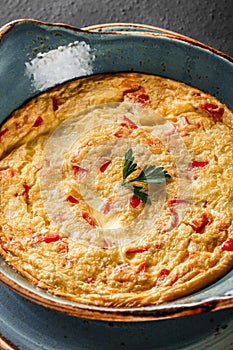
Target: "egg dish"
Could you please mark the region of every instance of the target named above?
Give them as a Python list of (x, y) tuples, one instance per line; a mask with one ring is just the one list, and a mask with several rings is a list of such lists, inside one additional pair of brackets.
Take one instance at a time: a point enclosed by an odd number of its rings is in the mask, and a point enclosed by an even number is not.
[(159, 304), (190, 294), (210, 284), (228, 272), (233, 265), (233, 114), (228, 107), (212, 96), (186, 84), (163, 77), (138, 73), (116, 73), (86, 77), (64, 83), (35, 97), (13, 112), (0, 128), (0, 180), (1, 206), (0, 229), (0, 253), (9, 264), (32, 283), (54, 295), (61, 296), (79, 303), (110, 307), (136, 307)]

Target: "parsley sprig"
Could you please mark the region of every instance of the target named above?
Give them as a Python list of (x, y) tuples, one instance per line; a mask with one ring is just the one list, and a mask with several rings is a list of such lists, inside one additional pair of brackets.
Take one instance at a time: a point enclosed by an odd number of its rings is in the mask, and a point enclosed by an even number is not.
[(167, 172), (162, 166), (156, 167), (153, 165), (145, 165), (137, 177), (129, 180), (127, 180), (128, 176), (137, 170), (137, 163), (134, 162), (134, 158), (132, 148), (130, 148), (125, 154), (125, 160), (123, 168), (123, 180), (122, 185), (130, 189), (134, 194), (137, 197), (145, 203), (151, 204), (151, 200), (143, 187), (133, 184), (134, 182), (138, 182), (152, 184), (161, 184), (171, 178), (171, 177)]

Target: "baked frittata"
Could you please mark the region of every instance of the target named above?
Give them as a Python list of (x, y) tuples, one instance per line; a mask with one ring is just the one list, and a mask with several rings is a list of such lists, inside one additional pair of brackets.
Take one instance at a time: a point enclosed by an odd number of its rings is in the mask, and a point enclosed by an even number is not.
[(58, 86), (35, 97), (14, 112), (0, 128), (0, 183), (1, 187), (0, 252), (4, 259), (17, 271), (36, 285), (55, 295), (85, 304), (112, 307), (135, 307), (158, 304), (190, 294), (210, 284), (228, 272), (233, 265), (233, 114), (228, 107), (212, 96), (186, 84), (162, 77), (138, 73), (118, 73), (98, 75), (74, 80)]

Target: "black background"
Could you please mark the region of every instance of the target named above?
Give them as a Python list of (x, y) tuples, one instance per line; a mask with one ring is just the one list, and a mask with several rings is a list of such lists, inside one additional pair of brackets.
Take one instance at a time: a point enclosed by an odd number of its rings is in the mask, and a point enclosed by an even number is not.
[(18, 18), (29, 18), (49, 22), (60, 22), (69, 24), (80, 28), (86, 26), (97, 24), (119, 22), (124, 22), (139, 23), (151, 25), (177, 32), (190, 37), (221, 51), (233, 57), (233, 0), (130, 0), (47, 0), (0, 0), (0, 26)]

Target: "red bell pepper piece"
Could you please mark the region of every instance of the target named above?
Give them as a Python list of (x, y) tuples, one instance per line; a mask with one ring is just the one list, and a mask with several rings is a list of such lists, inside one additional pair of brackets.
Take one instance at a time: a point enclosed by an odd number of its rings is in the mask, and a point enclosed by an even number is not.
[(160, 271), (159, 275), (160, 277), (163, 276), (168, 276), (170, 274), (170, 270), (164, 268)]
[(146, 94), (140, 94), (139, 96), (138, 94), (137, 101), (138, 103), (143, 105), (148, 104), (149, 100), (150, 102), (150, 97)]
[(141, 88), (142, 90), (142, 86), (140, 85), (136, 85), (130, 89), (128, 89), (123, 92), (123, 96), (134, 93), (140, 90)]
[(145, 105), (149, 103), (150, 101), (150, 97), (145, 93), (145, 89), (141, 86), (140, 85), (136, 86), (131, 89), (124, 91), (123, 96), (126, 96), (131, 99), (132, 99), (136, 100), (134, 101), (142, 105)]
[(158, 285), (170, 274), (170, 270), (169, 270), (165, 268), (163, 268), (163, 270), (162, 268), (160, 272), (159, 272), (156, 284), (158, 284)]
[(141, 265), (140, 263), (137, 269), (137, 273), (144, 272), (146, 268), (146, 262), (142, 262)]
[(100, 169), (101, 172), (105, 172), (105, 171), (110, 164), (111, 164), (111, 160), (109, 161), (108, 161), (101, 166)]
[(150, 246), (151, 245), (147, 245), (145, 246), (141, 246), (133, 248), (129, 248), (126, 250), (126, 254), (132, 254), (144, 252), (148, 250), (149, 250)]
[(130, 203), (133, 208), (139, 207), (138, 206), (140, 203), (141, 202), (139, 198), (135, 195), (133, 195), (130, 200)]
[(207, 103), (203, 105), (201, 105), (201, 109), (205, 112), (211, 117), (212, 117), (214, 121), (221, 121), (224, 113), (224, 108), (212, 103)]
[(87, 172), (87, 170), (79, 166), (73, 165), (72, 167), (74, 175), (74, 176), (77, 180), (81, 180), (82, 178), (86, 176)]
[(192, 169), (200, 167), (204, 167), (210, 163), (207, 161), (197, 161), (195, 160), (191, 162), (190, 165), (190, 166)]
[(211, 222), (207, 213), (203, 213), (202, 216), (202, 220), (199, 222), (198, 222), (195, 220), (190, 223), (190, 226), (194, 229), (196, 233), (200, 233), (200, 234), (204, 233), (204, 232), (206, 228), (206, 226), (211, 224)]
[(230, 237), (226, 239), (223, 243), (221, 248), (223, 249), (221, 250), (228, 251), (233, 251), (233, 238), (230, 238)]
[(88, 212), (83, 212), (82, 215), (83, 219), (86, 220), (89, 225), (93, 227), (96, 227), (96, 223), (95, 222)]
[(54, 111), (58, 110), (60, 103), (56, 97), (54, 96), (52, 96), (52, 101), (53, 109)]
[(188, 204), (189, 202), (190, 201), (183, 199), (179, 199), (176, 198), (168, 200), (168, 205), (171, 206), (178, 204)]
[(110, 211), (111, 207), (111, 201), (107, 200), (103, 207), (103, 213), (106, 214)]
[(10, 129), (7, 128), (3, 129), (0, 133), (0, 141), (2, 141), (2, 139), (8, 132), (9, 134), (9, 130)]
[(34, 122), (33, 127), (40, 127), (38, 126), (42, 125), (43, 121), (43, 118), (40, 116), (38, 116)]
[(74, 197), (70, 195), (66, 198), (66, 202), (67, 201), (73, 204), (79, 203), (78, 199), (77, 199)]
[(44, 241), (47, 243), (49, 243), (57, 241), (60, 239), (60, 235), (58, 234), (56, 234), (52, 236), (48, 236), (44, 238)]
[(25, 182), (23, 183), (24, 191), (23, 190), (22, 195), (28, 194), (28, 193), (31, 188), (31, 186), (30, 186)]
[(164, 233), (169, 232), (175, 228), (179, 223), (179, 216), (178, 212), (174, 209), (175, 208), (171, 206), (171, 207), (168, 208), (171, 214), (171, 217), (172, 219), (169, 227), (163, 230)]
[(123, 126), (130, 127), (132, 129), (137, 129), (138, 127), (134, 122), (127, 117), (125, 116), (122, 117), (123, 123), (120, 124)]

